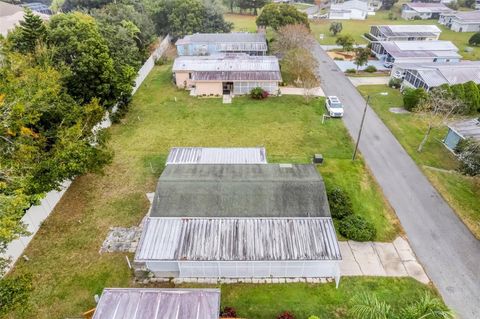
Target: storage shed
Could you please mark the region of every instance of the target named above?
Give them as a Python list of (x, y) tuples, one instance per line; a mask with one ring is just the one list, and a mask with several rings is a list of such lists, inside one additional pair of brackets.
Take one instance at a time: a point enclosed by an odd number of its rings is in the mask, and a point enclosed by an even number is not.
[(411, 20), (416, 18), (423, 19), (438, 19), (441, 14), (450, 13), (454, 12), (453, 10), (441, 3), (429, 3), (431, 2), (425, 3), (414, 2), (410, 3), (404, 3), (402, 6), (402, 11), (401, 15), (403, 19)]
[(164, 319), (218, 319), (220, 307), (220, 289), (157, 289), (135, 288), (106, 288), (103, 292), (100, 298), (92, 319), (144, 319), (153, 318)]
[(175, 147), (171, 149), (166, 161), (166, 165), (175, 164), (266, 164), (267, 162), (265, 148), (261, 147), (237, 148), (216, 148), (194, 147)]
[(316, 277), (336, 278), (337, 284), (340, 278), (339, 264), (341, 256), (332, 219), (327, 217), (307, 218), (165, 218), (151, 217), (146, 222), (144, 231), (135, 256), (135, 263), (146, 263), (146, 267), (158, 277), (204, 277), (223, 278)]
[(480, 31), (480, 10), (475, 10), (477, 11), (457, 12), (444, 14), (440, 15), (439, 23), (444, 25), (448, 28), (456, 32), (476, 32)]
[(367, 2), (359, 0), (350, 0), (345, 2), (337, 3), (331, 3), (330, 10), (328, 15), (328, 19), (335, 20), (364, 20), (368, 17), (369, 10)]
[(444, 141), (445, 146), (452, 151), (454, 151), (459, 142), (464, 139), (468, 138), (472, 138), (480, 142), (480, 123), (479, 119), (469, 119), (471, 120), (462, 121), (453, 123), (448, 126), (449, 129)]

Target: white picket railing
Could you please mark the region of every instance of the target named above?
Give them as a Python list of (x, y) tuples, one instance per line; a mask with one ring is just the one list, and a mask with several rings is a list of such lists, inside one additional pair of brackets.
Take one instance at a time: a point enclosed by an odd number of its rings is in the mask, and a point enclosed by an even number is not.
[[(48, 217), (71, 184), (71, 181), (67, 181), (62, 184), (60, 191), (51, 191), (41, 200), (39, 204), (29, 208), (21, 220), (26, 226), (27, 229), (30, 234), (29, 236), (23, 236), (9, 243), (2, 257), (10, 258), (11, 262), (9, 268), (23, 255), (23, 252), (39, 229), (43, 221)], [(167, 35), (162, 41), (157, 49), (150, 56), (138, 72), (135, 82), (135, 86), (132, 91), (132, 94), (134, 94), (154, 67), (155, 63), (163, 54), (168, 47), (171, 38)], [(108, 114), (103, 121), (97, 125), (97, 128), (106, 128), (112, 125), (108, 115)]]

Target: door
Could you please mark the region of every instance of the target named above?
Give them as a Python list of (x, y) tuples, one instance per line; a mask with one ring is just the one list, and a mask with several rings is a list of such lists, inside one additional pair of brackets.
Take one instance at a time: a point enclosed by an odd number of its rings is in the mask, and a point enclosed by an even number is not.
[(232, 93), (233, 89), (233, 82), (223, 82), (223, 93), (224, 95), (228, 95)]

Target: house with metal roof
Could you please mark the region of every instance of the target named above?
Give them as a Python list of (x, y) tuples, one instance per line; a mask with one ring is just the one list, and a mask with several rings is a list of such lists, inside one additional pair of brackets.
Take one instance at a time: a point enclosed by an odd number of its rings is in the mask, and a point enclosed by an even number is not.
[(450, 29), (456, 32), (480, 32), (480, 10), (475, 11), (465, 11), (441, 14), (438, 22), (444, 25)]
[(208, 55), (220, 53), (245, 53), (251, 55), (265, 55), (268, 50), (265, 33), (259, 33), (235, 32), (233, 33), (198, 33), (186, 36), (176, 41), (177, 54), (180, 56), (187, 56)]
[(459, 142), (464, 139), (471, 138), (480, 142), (480, 122), (479, 117), (475, 119), (471, 119), (463, 121), (456, 122), (449, 125), (448, 126), (449, 129), (446, 136), (443, 141), (445, 146), (450, 150), (454, 151)]
[(452, 85), (465, 83), (471, 81), (480, 84), (480, 61), (463, 61), (458, 63), (423, 63), (401, 64), (395, 64), (391, 74), (397, 74), (401, 73), (403, 78), (402, 87), (418, 88), (423, 88), (428, 91), (432, 88), (440, 86), (444, 84)]
[(166, 166), (159, 180), (149, 216), (146, 220), (141, 238), (135, 254), (134, 263), (137, 269), (144, 269), (159, 277), (170, 277), (189, 278), (195, 277), (226, 278), (318, 277), (340, 279), (339, 265), (341, 256), (329, 208), (323, 180), (313, 164), (172, 164)]
[(221, 148), (217, 147), (213, 148), (203, 147), (173, 147), (170, 151), (166, 161), (166, 165), (179, 164), (267, 164), (266, 151), (264, 147), (255, 147), (241, 148), (237, 147), (229, 148)]
[(206, 56), (181, 56), (176, 58), (173, 65), (174, 78), (176, 85), (180, 88), (185, 88), (191, 90), (191, 95), (197, 96), (242, 95), (250, 93), (253, 88), (258, 87), (262, 88), (271, 94), (278, 94), (279, 84), (282, 80), (278, 59), (273, 56), (252, 56), (244, 54), (218, 54)]
[(40, 2), (31, 2), (29, 3), (23, 3), (21, 6), (25, 8), (28, 8), (35, 12), (41, 13), (47, 15), (52, 15), (53, 13), (51, 9), (46, 5)]
[(99, 300), (93, 315), (93, 319), (123, 319), (146, 318), (181, 319), (218, 319), (220, 314), (220, 289), (183, 289), (125, 288), (105, 288)]
[(402, 6), (402, 10), (401, 17), (406, 20), (419, 19), (438, 19), (441, 14), (450, 13), (454, 12), (453, 10), (441, 3), (428, 3), (413, 2), (409, 3), (404, 3)]
[(337, 3), (331, 3), (330, 10), (328, 15), (328, 19), (335, 20), (364, 20), (367, 18), (369, 11), (368, 3), (364, 1), (358, 0), (350, 0), (345, 2)]
[(458, 62), (461, 60), (461, 56), (458, 52), (458, 48), (450, 41), (445, 41), (434, 40), (430, 41), (384, 41), (372, 42), (372, 51), (380, 60), (390, 64), (397, 63), (417, 63), (440, 62)]
[[(1, 1), (0, 2), (0, 35), (6, 36), (8, 32), (15, 28), (23, 20), (24, 12), (22, 7)], [(48, 15), (40, 13), (35, 13), (39, 16), (45, 21), (49, 19)]]
[(441, 30), (435, 25), (372, 25), (370, 28), (370, 32), (369, 34), (374, 41), (415, 41), (438, 40), (441, 33)]

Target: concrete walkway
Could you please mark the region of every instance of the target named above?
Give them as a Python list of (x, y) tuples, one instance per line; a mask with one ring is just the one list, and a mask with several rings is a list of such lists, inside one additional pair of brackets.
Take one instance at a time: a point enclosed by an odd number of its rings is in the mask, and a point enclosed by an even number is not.
[[(476, 239), (432, 185), (416, 164), (373, 110), (369, 106), (359, 147), (365, 161), (397, 215), (404, 229), (415, 254), (424, 267), (427, 274), (438, 289), (448, 306), (456, 312), (458, 317), (476, 319), (480, 318), (480, 241)], [(326, 95), (337, 95), (348, 107), (343, 118), (346, 127), (352, 137), (356, 140), (364, 108), (365, 100), (318, 44), (312, 50), (319, 62), (318, 74), (322, 80), (322, 87)]]
[[(301, 88), (293, 87), (281, 87), (280, 90), (282, 95), (305, 95), (305, 89)], [(323, 91), (321, 87), (316, 87), (318, 88), (313, 88), (310, 90), (310, 94), (313, 96), (325, 96)]]
[(339, 243), (343, 259), (341, 266), (341, 272), (342, 276), (378, 276), (401, 277), (411, 276), (420, 282), (426, 284), (431, 282), (420, 264), (417, 260), (407, 240), (400, 236), (391, 243), (343, 241)]
[(355, 87), (363, 85), (387, 85), (390, 79), (390, 77), (386, 76), (376, 76), (374, 77), (347, 77), (350, 81)]

